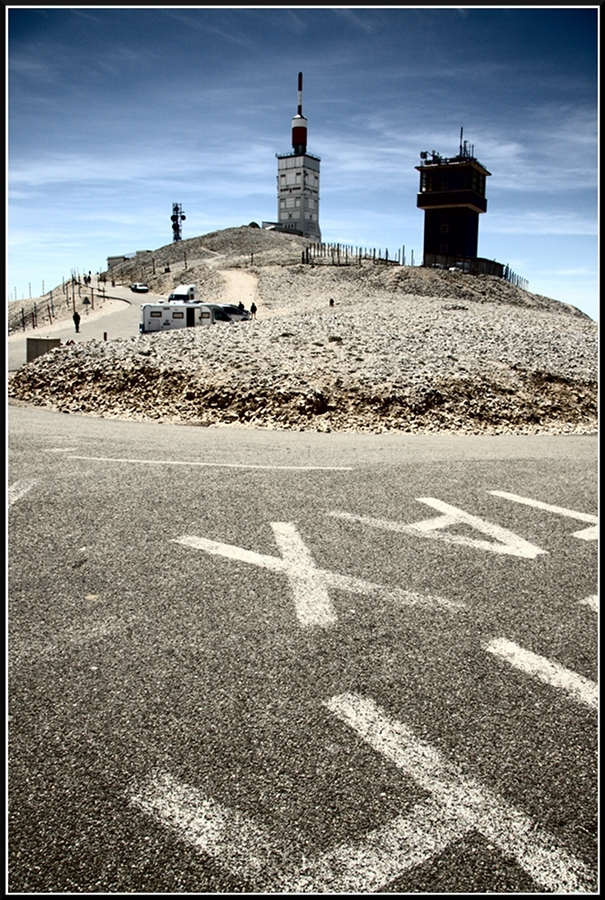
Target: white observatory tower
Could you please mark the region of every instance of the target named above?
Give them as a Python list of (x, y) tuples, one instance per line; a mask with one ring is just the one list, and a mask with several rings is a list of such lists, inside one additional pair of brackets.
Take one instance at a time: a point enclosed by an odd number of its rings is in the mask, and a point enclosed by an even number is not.
[(297, 113), (292, 120), (292, 153), (284, 154), (276, 154), (278, 161), (277, 190), (278, 196), (278, 220), (276, 230), (291, 232), (321, 242), (319, 222), (319, 182), (320, 158), (307, 153), (307, 120), (302, 113), (302, 85), (303, 77), (301, 71), (298, 75), (298, 102)]

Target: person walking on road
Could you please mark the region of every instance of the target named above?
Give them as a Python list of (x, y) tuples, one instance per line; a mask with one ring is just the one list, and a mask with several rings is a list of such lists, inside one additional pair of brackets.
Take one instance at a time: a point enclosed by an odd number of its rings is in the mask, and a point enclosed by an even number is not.
[(74, 322), (75, 328), (75, 332), (79, 334), (80, 317), (79, 313), (75, 310), (72, 317)]

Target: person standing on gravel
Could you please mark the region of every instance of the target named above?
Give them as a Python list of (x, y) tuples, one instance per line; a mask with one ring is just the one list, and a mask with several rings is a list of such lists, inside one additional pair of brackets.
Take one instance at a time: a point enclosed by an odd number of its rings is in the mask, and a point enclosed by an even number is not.
[(74, 322), (75, 328), (75, 332), (79, 334), (80, 317), (79, 313), (75, 310), (72, 317)]
[(250, 309), (251, 317), (254, 318), (256, 317), (257, 308), (254, 302), (252, 302)]

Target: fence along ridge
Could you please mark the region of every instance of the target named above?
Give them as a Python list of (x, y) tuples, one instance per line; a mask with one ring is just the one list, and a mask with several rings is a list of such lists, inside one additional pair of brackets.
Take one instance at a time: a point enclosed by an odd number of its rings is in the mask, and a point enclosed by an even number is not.
[[(302, 264), (308, 264), (313, 260), (325, 259), (329, 257), (332, 263), (339, 265), (361, 264), (361, 262), (370, 260), (375, 263), (380, 263), (406, 266), (406, 260), (405, 245), (399, 248), (395, 256), (390, 257), (387, 248), (382, 256), (382, 249), (371, 249), (353, 245), (338, 243), (317, 242), (308, 246), (302, 253)], [(508, 264), (503, 265), (494, 261), (479, 258), (459, 257), (444, 257), (442, 263), (433, 263), (435, 267), (450, 268), (460, 268), (465, 272), (465, 265), (469, 274), (493, 274), (524, 290), (528, 289), (528, 280), (516, 274)], [(494, 271), (481, 271), (486, 267), (490, 267), (502, 269), (501, 274)], [(476, 272), (471, 271), (473, 263), (479, 263)], [(411, 254), (411, 265), (414, 266), (414, 253), (412, 249)]]

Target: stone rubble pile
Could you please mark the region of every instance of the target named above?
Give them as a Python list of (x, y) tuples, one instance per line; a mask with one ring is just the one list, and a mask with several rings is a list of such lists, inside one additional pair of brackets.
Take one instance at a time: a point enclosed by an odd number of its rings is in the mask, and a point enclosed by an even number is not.
[[(132, 339), (64, 345), (22, 367), (9, 381), (10, 398), (73, 413), (207, 425), (243, 424), (272, 428), (323, 431), (378, 431), (492, 433), (594, 433), (597, 428), (597, 324), (574, 308), (522, 291), (498, 279), (399, 267), (376, 272), (342, 267), (270, 266), (258, 268), (259, 319), (141, 336)], [(408, 292), (422, 283), (429, 294), (418, 296)]]
[(559, 314), (564, 313), (586, 321), (593, 321), (575, 307), (518, 288), (501, 278), (487, 275), (472, 276), (461, 273), (418, 267), (388, 266), (366, 262), (362, 266), (300, 265), (287, 267), (270, 265), (251, 270), (258, 278), (258, 290), (265, 309), (275, 308), (293, 312), (322, 310), (331, 296), (339, 307), (357, 307), (369, 301), (389, 303), (393, 316), (405, 315), (405, 307), (401, 302), (407, 299), (422, 298), (445, 301), (464, 306), (469, 300), (481, 304), (503, 304), (521, 307), (525, 309), (550, 310)]

